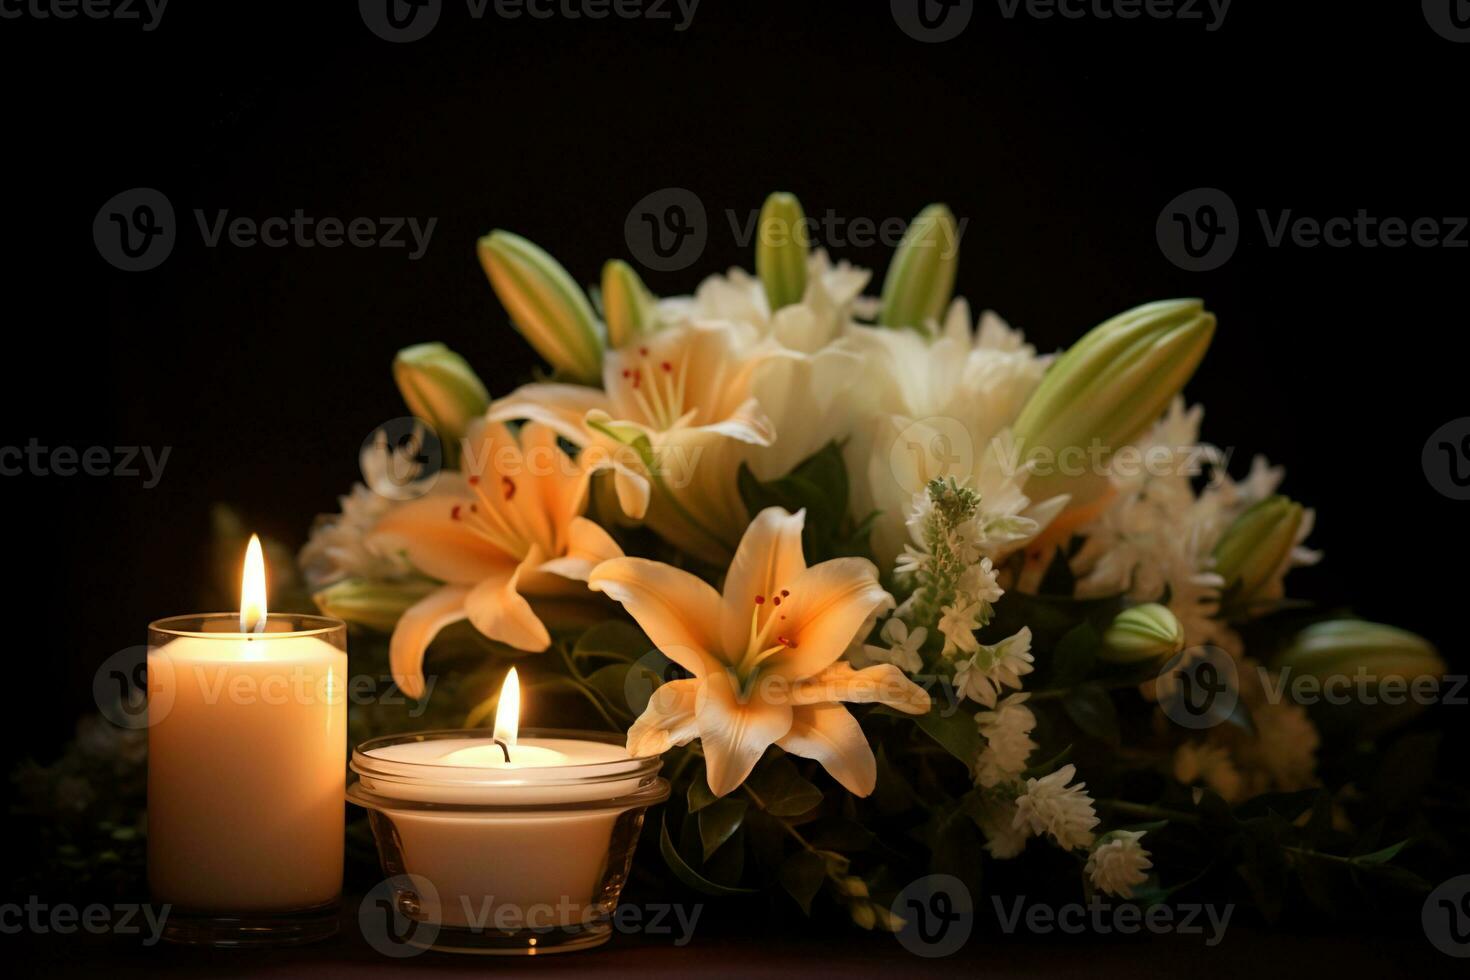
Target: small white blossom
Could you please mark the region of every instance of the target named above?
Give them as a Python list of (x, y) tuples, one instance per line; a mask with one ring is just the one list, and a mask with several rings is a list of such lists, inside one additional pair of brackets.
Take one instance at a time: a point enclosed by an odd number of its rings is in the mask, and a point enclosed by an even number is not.
[(1026, 767), (1027, 761), (1038, 745), (1029, 737), (1036, 724), (1035, 716), (1025, 704), (1029, 694), (1019, 693), (1004, 698), (994, 710), (981, 712), (976, 717), (976, 723), (986, 742), (976, 765), (976, 781), (980, 786), (988, 788), (1014, 781)]
[(945, 638), (944, 656), (951, 656), (957, 651), (969, 654), (974, 653), (981, 648), (974, 633), (983, 625), (981, 619), (985, 606), (977, 600), (960, 605), (958, 599), (955, 604), (944, 606), (937, 628)]
[(1033, 834), (1047, 833), (1064, 849), (1071, 850), (1089, 847), (1094, 839), (1093, 829), (1099, 821), (1091, 798), (1085, 791), (1085, 783), (1069, 784), (1076, 774), (1074, 765), (1069, 764), (1044, 777), (1027, 779), (1025, 793), (1018, 798), (1016, 805), (1015, 827), (1028, 827)]
[(901, 619), (895, 616), (886, 621), (880, 633), (881, 639), (887, 643), (886, 647), (866, 644), (863, 648), (867, 661), (874, 663), (890, 663), (911, 674), (916, 673), (922, 669), (923, 663), (920, 651), (928, 635), (928, 630), (922, 626), (911, 628)]
[(954, 678), (955, 685), (962, 695), (992, 708), (996, 706), (998, 695), (1007, 687), (1019, 690), (1022, 685), (1021, 677), (1034, 671), (1034, 658), (1030, 651), (1031, 633), (1028, 626), (1018, 632), (994, 645), (980, 645), (974, 655), (959, 665)]
[(1147, 880), (1147, 870), (1153, 866), (1149, 854), (1139, 843), (1144, 833), (1119, 830), (1104, 835), (1093, 848), (1088, 857), (1085, 870), (1094, 886), (1106, 893), (1124, 898), (1132, 898), (1133, 888)]

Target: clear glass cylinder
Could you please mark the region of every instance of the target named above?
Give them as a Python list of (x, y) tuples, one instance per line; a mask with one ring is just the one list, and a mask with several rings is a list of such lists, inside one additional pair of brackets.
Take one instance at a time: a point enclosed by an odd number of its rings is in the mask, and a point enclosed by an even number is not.
[(164, 935), (171, 941), (227, 946), (297, 944), (323, 938), (336, 932), (343, 872), (348, 666), (345, 623), (328, 617), (272, 613), (261, 632), (242, 633), (238, 612), (168, 618), (150, 624), (148, 654), (148, 880), (154, 901), (171, 906)]
[[(392, 902), (409, 927), (392, 941), (435, 950), (489, 954), (543, 954), (589, 948), (606, 942), (647, 808), (669, 797), (669, 782), (659, 777), (660, 757), (628, 758), (621, 737), (600, 732), (524, 731), (499, 763), (499, 749), (485, 729), (425, 732), (374, 739), (355, 748), (350, 766), (358, 778), (348, 789), (348, 799), (368, 809), (382, 865), (392, 884)], [(465, 753), (484, 764), (464, 763)], [(521, 767), (516, 758), (534, 759)]]

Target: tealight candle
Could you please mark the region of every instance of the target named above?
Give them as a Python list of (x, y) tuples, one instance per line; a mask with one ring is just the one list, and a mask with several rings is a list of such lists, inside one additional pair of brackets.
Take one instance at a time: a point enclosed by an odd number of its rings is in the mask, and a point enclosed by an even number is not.
[(399, 913), (430, 928), (409, 935), (407, 942), (437, 949), (485, 953), (545, 953), (585, 948), (605, 942), (647, 807), (668, 798), (668, 781), (658, 778), (660, 758), (630, 758), (618, 736), (572, 732), (519, 733), (519, 683), (513, 668), (503, 687), (492, 734), (477, 730), (427, 732), (371, 740), (357, 747), (350, 766), (359, 778), (348, 790), (348, 798), (369, 810), (384, 870), (402, 883), (395, 896)]
[(263, 557), (258, 540), (252, 536), (246, 559), (240, 612), (171, 618), (153, 623), (149, 630), (148, 877), (154, 900), (173, 905), (164, 936), (174, 941), (230, 945), (296, 943), (321, 938), (336, 931), (343, 868), (346, 741), (346, 629), (340, 619), (267, 613)]

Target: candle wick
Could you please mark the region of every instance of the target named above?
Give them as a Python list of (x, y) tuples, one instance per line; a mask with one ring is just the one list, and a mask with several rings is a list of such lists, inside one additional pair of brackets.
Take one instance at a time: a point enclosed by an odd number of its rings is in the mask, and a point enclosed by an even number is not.
[(509, 764), (511, 761), (508, 745), (505, 740), (498, 738), (493, 739), (494, 743), (502, 749), (505, 763)]

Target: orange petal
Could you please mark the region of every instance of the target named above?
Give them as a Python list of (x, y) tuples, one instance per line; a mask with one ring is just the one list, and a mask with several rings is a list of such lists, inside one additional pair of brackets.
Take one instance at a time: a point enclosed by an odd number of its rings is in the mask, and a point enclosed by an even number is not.
[(820, 762), (830, 775), (851, 792), (860, 797), (868, 796), (876, 786), (876, 762), (870, 746), (857, 720), (840, 704), (819, 704), (794, 708), (790, 730), (777, 744), (787, 751)]
[(712, 672), (723, 672), (715, 630), (719, 621), (720, 597), (711, 586), (689, 573), (665, 564), (644, 559), (623, 557), (600, 563), (589, 576), (588, 587), (594, 591), (602, 592), (623, 605), (661, 652), (697, 677)]
[(395, 682), (409, 697), (420, 698), (424, 695), (423, 660), (428, 647), (439, 631), (449, 624), (466, 618), (464, 603), (469, 590), (461, 586), (445, 586), (431, 593), (407, 609), (399, 619), (390, 640), (390, 668)]
[(791, 730), (793, 710), (789, 703), (755, 696), (742, 698), (735, 688), (735, 681), (727, 671), (717, 670), (703, 678), (696, 701), (696, 720), (705, 758), (708, 784), (714, 796), (724, 796), (739, 786), (747, 777), (767, 748)]

